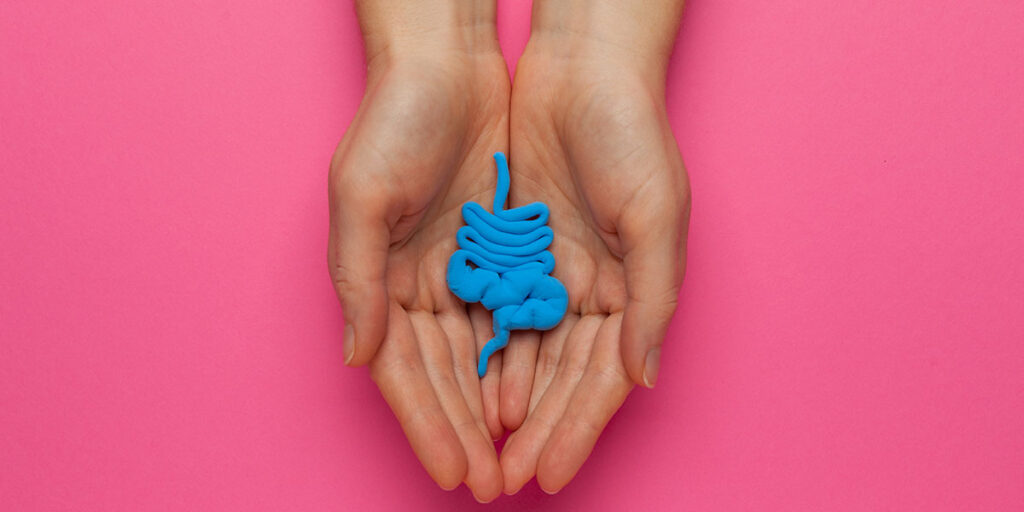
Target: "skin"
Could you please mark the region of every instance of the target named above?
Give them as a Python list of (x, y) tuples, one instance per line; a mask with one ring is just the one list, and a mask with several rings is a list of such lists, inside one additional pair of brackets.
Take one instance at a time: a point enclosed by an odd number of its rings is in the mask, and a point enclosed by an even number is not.
[(490, 411), (484, 411), (483, 390), (476, 374), (476, 355), (481, 336), (476, 333), (466, 307), (447, 290), (443, 274), (449, 256), (456, 248), (454, 233), (462, 223), (459, 207), (468, 200), (481, 201), (493, 194), (495, 176), (480, 169), (494, 151), (507, 149), (510, 81), (496, 41), (493, 5), (449, 4), (446, 9), (424, 8), (413, 2), (364, 2), (357, 4), (366, 47), (368, 69), (365, 96), (333, 158), (329, 180), (331, 217), (328, 261), (332, 278), (346, 317), (345, 347), (346, 365), (369, 365), (371, 376), (398, 419), (412, 447), (429, 474), (442, 488), (452, 489), (464, 481), (479, 501), (489, 501), (501, 494), (502, 478), (491, 436), (502, 434), (497, 418), (497, 383), (491, 386)]
[(525, 423), (508, 438), (501, 457), (506, 493), (516, 493), (534, 474), (543, 490), (556, 493), (571, 480), (590, 453), (601, 431), (635, 385), (652, 387), (657, 379), (660, 347), (675, 308), (684, 269), (684, 249), (691, 201), (686, 173), (667, 118), (664, 100), (665, 70), (682, 7), (681, 3), (575, 2), (535, 2), (531, 40), (517, 68), (511, 106), (510, 145), (520, 201), (539, 200), (549, 204), (556, 238), (552, 250), (558, 263), (554, 275), (564, 282), (570, 295), (569, 313), (559, 328), (543, 334)]
[[(346, 319), (346, 365), (370, 365), (371, 375), (394, 412), (421, 463), (440, 486), (449, 490), (464, 481), (480, 502), (516, 492), (534, 475), (545, 492), (557, 492), (572, 479), (591, 451), (601, 431), (635, 385), (653, 386), (657, 378), (661, 344), (675, 308), (683, 271), (690, 196), (685, 171), (664, 110), (664, 75), (683, 4), (673, 1), (592, 2), (583, 0), (535, 1), (531, 39), (518, 67), (513, 91), (497, 43), (493, 1), (441, 2), (425, 7), (412, 0), (356, 2), (366, 46), (368, 70), (365, 98), (332, 159), (329, 183), (331, 210), (329, 267)], [(554, 274), (569, 290), (570, 308), (560, 326), (548, 332), (515, 331), (507, 348), (492, 357), (487, 377), (478, 379), (475, 372), (477, 353), (492, 334), (490, 313), (478, 305), (465, 305), (447, 290), (444, 274), (448, 258), (456, 248), (454, 233), (463, 224), (459, 209), (467, 200), (488, 204), (496, 182), (491, 153), (508, 150), (512, 169), (511, 206), (542, 200), (550, 206), (557, 264)], [(512, 431), (499, 460), (491, 441), (507, 430)]]

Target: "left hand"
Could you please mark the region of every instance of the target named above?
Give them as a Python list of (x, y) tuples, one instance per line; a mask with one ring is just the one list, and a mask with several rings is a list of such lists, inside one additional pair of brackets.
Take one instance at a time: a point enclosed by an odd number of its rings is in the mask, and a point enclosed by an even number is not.
[[(690, 202), (689, 188), (684, 166), (668, 122), (664, 102), (664, 66), (652, 57), (602, 47), (606, 41), (566, 41), (567, 35), (538, 36), (536, 31), (519, 63), (513, 87), (510, 132), (513, 207), (537, 200), (548, 203), (555, 237), (551, 250), (558, 261), (553, 275), (564, 283), (571, 299), (562, 324), (541, 335), (540, 344), (512, 342), (506, 350), (501, 402), (502, 415), (525, 416), (518, 429), (510, 435), (500, 456), (506, 493), (515, 493), (535, 474), (543, 490), (556, 493), (571, 480), (589, 455), (603, 428), (636, 384), (653, 387), (658, 375), (661, 344), (675, 309), (685, 265), (685, 244)], [(525, 351), (537, 360), (528, 401), (509, 404), (504, 389), (510, 360), (529, 359)]]

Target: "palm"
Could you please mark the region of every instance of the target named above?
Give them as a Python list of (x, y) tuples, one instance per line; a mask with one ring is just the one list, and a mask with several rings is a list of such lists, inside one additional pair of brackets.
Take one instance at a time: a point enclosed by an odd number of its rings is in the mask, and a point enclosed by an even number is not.
[[(459, 208), (468, 200), (482, 201), (493, 190), (494, 174), (483, 172), (492, 152), (507, 145), (508, 78), (501, 58), (469, 67), (462, 63), (391, 69), (369, 80), (366, 97), (337, 151), (332, 166), (332, 270), (348, 316), (366, 319), (356, 326), (356, 340), (377, 338), (380, 347), (359, 341), (354, 363), (369, 362), (373, 378), (398, 418), (417, 455), (434, 479), (447, 488), (464, 481), (480, 499), (493, 499), (501, 490), (500, 470), (485, 418), (481, 387), (475, 371), (477, 339), (465, 307), (445, 288), (444, 269), (456, 243), (453, 234), (462, 223)], [(345, 290), (381, 290), (346, 301)], [(489, 407), (496, 410), (496, 392)], [(472, 76), (459, 70), (474, 69)]]
[[(534, 473), (543, 488), (557, 491), (571, 479), (591, 450), (604, 426), (634, 386), (621, 357), (623, 312), (634, 299), (643, 265), (631, 251), (640, 250), (619, 232), (633, 228), (623, 214), (648, 209), (665, 212), (685, 209), (674, 204), (687, 196), (681, 160), (675, 173), (665, 171), (661, 160), (678, 160), (678, 152), (657, 102), (640, 94), (634, 84), (623, 83), (615, 74), (576, 73), (574, 81), (559, 83), (550, 79), (555, 72), (553, 63), (532, 59), (528, 52), (519, 64), (512, 101), (510, 137), (514, 204), (540, 200), (549, 204), (555, 240), (551, 248), (558, 262), (553, 274), (565, 284), (570, 298), (566, 319), (557, 328), (542, 335), (527, 416), (521, 428), (510, 437), (502, 454), (506, 491), (519, 489)], [(651, 225), (650, 230), (680, 230), (667, 214), (665, 226)], [(664, 300), (674, 309), (676, 288), (667, 285)], [(668, 284), (676, 276), (657, 276)], [(625, 262), (635, 259), (629, 270)]]

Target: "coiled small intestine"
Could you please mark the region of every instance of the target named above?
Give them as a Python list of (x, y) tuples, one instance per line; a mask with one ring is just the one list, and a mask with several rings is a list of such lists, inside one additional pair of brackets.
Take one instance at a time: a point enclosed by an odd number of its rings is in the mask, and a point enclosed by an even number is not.
[(548, 275), (555, 268), (554, 256), (546, 250), (553, 240), (553, 231), (546, 225), (550, 210), (542, 203), (533, 203), (519, 208), (505, 209), (510, 183), (507, 161), (501, 152), (494, 156), (498, 169), (498, 181), (495, 193), (492, 214), (475, 202), (466, 203), (461, 210), (466, 225), (457, 231), (457, 241), (460, 248), (450, 257), (447, 274), (448, 288), (465, 302), (479, 302), (486, 308), (493, 311), (493, 328), (495, 335), (482, 349), (478, 366), (479, 376), (485, 375), (489, 356), (507, 345), (511, 329), (551, 329), (564, 317), (568, 302), (567, 291), (558, 280)]

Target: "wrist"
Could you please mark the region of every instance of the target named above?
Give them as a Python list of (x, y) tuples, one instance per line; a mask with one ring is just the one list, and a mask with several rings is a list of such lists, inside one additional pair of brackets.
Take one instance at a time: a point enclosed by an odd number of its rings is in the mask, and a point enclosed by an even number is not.
[(363, 37), (368, 68), (389, 66), (406, 61), (425, 60), (430, 61), (452, 57), (464, 58), (477, 56), (492, 57), (500, 54), (495, 19), (496, 8), (494, 0), (447, 0), (429, 3), (412, 0), (356, 0), (356, 7)]
[(632, 72), (648, 76), (663, 77), (674, 44), (683, 5), (682, 0), (627, 0), (617, 1), (595, 0), (536, 0), (533, 5), (531, 33), (528, 49), (562, 61), (567, 65), (584, 64), (591, 66), (616, 67), (625, 72)]

